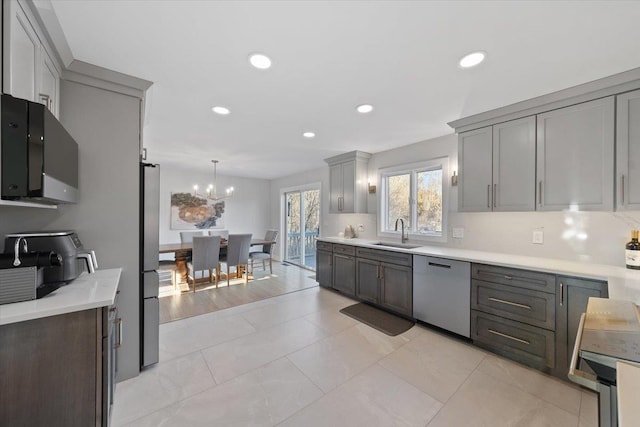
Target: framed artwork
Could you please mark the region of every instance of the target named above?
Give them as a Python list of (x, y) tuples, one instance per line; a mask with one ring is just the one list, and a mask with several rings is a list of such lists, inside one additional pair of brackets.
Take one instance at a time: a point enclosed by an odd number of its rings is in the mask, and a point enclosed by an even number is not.
[(171, 193), (171, 203), (170, 228), (176, 230), (192, 230), (218, 228), (224, 228), (223, 216), (225, 207), (224, 200), (214, 201), (204, 198), (195, 196), (190, 193)]

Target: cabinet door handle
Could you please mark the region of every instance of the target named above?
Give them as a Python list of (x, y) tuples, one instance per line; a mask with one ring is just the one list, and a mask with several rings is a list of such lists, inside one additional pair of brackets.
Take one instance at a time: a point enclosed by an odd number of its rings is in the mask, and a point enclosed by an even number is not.
[(512, 276), (506, 275), (504, 275), (504, 278), (507, 280), (512, 280)]
[(527, 345), (531, 345), (529, 341), (514, 337), (510, 335), (506, 334), (490, 329), (488, 329), (488, 332), (514, 341), (522, 343)]
[(542, 206), (542, 201), (543, 197), (542, 196), (543, 187), (543, 183), (541, 180), (539, 183), (539, 205)]
[(118, 328), (117, 340), (115, 344), (114, 345), (115, 348), (119, 348), (122, 346), (123, 338), (122, 340), (123, 334), (123, 326), (122, 318), (117, 318), (116, 321)]
[(526, 309), (531, 310), (532, 307), (528, 305), (513, 302), (496, 298), (492, 297), (489, 297), (488, 300), (500, 303)]
[(384, 266), (380, 266), (380, 279), (384, 279)]
[(560, 282), (560, 304), (561, 308), (563, 306), (564, 296), (564, 287), (563, 282)]
[(380, 276), (380, 267), (378, 264), (376, 267), (376, 278), (378, 278), (379, 280)]
[(490, 208), (491, 206), (490, 198), (490, 194), (491, 184), (487, 185), (487, 207)]
[(625, 203), (625, 178), (624, 173), (621, 177), (621, 204), (624, 205)]
[(494, 208), (497, 207), (497, 200), (496, 202), (497, 196), (497, 184), (494, 184), (493, 199), (493, 206)]
[(452, 267), (449, 265), (443, 264), (431, 262), (428, 262), (429, 267), (430, 266), (439, 267), (449, 269)]

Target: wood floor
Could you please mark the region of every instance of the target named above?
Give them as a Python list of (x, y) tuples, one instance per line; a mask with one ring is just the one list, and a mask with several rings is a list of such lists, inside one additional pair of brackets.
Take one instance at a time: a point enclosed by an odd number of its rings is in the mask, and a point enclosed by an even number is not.
[[(273, 274), (269, 274), (269, 270), (264, 271), (256, 265), (255, 270), (248, 283), (244, 284), (244, 279), (233, 279), (228, 287), (225, 281), (221, 281), (218, 288), (207, 284), (199, 284), (195, 293), (184, 284), (176, 291), (170, 283), (161, 284), (159, 303), (160, 303), (160, 324), (176, 320), (203, 314), (257, 301), (276, 296), (317, 286), (314, 272), (291, 265), (286, 266), (278, 262), (273, 262)], [(160, 267), (164, 269), (171, 267)]]

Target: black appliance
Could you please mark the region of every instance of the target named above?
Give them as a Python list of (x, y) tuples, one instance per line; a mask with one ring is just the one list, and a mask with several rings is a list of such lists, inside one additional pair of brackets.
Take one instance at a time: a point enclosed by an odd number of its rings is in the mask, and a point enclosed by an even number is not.
[(159, 266), (159, 199), (160, 169), (159, 165), (140, 163), (140, 257), (140, 341), (140, 364), (141, 368), (157, 363), (159, 359), (159, 279), (157, 270)]
[(93, 272), (97, 268), (97, 264), (94, 251), (87, 251), (83, 246), (78, 236), (73, 230), (63, 231), (21, 232), (6, 235), (5, 242), (4, 253), (13, 253), (16, 239), (20, 238), (25, 242), (29, 252), (53, 252), (62, 256), (62, 262), (60, 266), (51, 266), (43, 268), (43, 283), (67, 283), (78, 277), (85, 269), (89, 272)]
[(3, 94), (1, 98), (1, 198), (9, 200), (30, 200), (54, 204), (61, 203), (75, 203), (78, 199), (78, 145), (61, 124), (45, 106), (41, 104)]

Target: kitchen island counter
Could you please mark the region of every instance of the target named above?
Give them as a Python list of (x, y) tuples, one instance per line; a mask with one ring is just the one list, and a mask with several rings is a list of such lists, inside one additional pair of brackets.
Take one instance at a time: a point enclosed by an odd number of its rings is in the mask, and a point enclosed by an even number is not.
[(48, 295), (40, 299), (0, 305), (0, 325), (4, 325), (19, 322), (90, 309), (108, 306), (114, 303), (122, 270), (120, 267), (112, 269), (98, 270), (93, 274), (83, 273), (69, 284), (65, 285)]
[[(603, 280), (608, 282), (609, 298), (628, 300), (640, 305), (640, 271), (632, 270), (622, 267), (592, 263), (546, 258), (480, 251), (428, 245), (411, 248), (405, 248), (379, 245), (381, 240), (355, 238), (321, 237), (319, 241), (372, 248), (388, 251), (393, 251), (444, 258), (449, 259), (507, 267), (540, 271), (555, 274), (573, 276), (590, 279)], [(388, 242), (393, 245), (399, 242)]]

